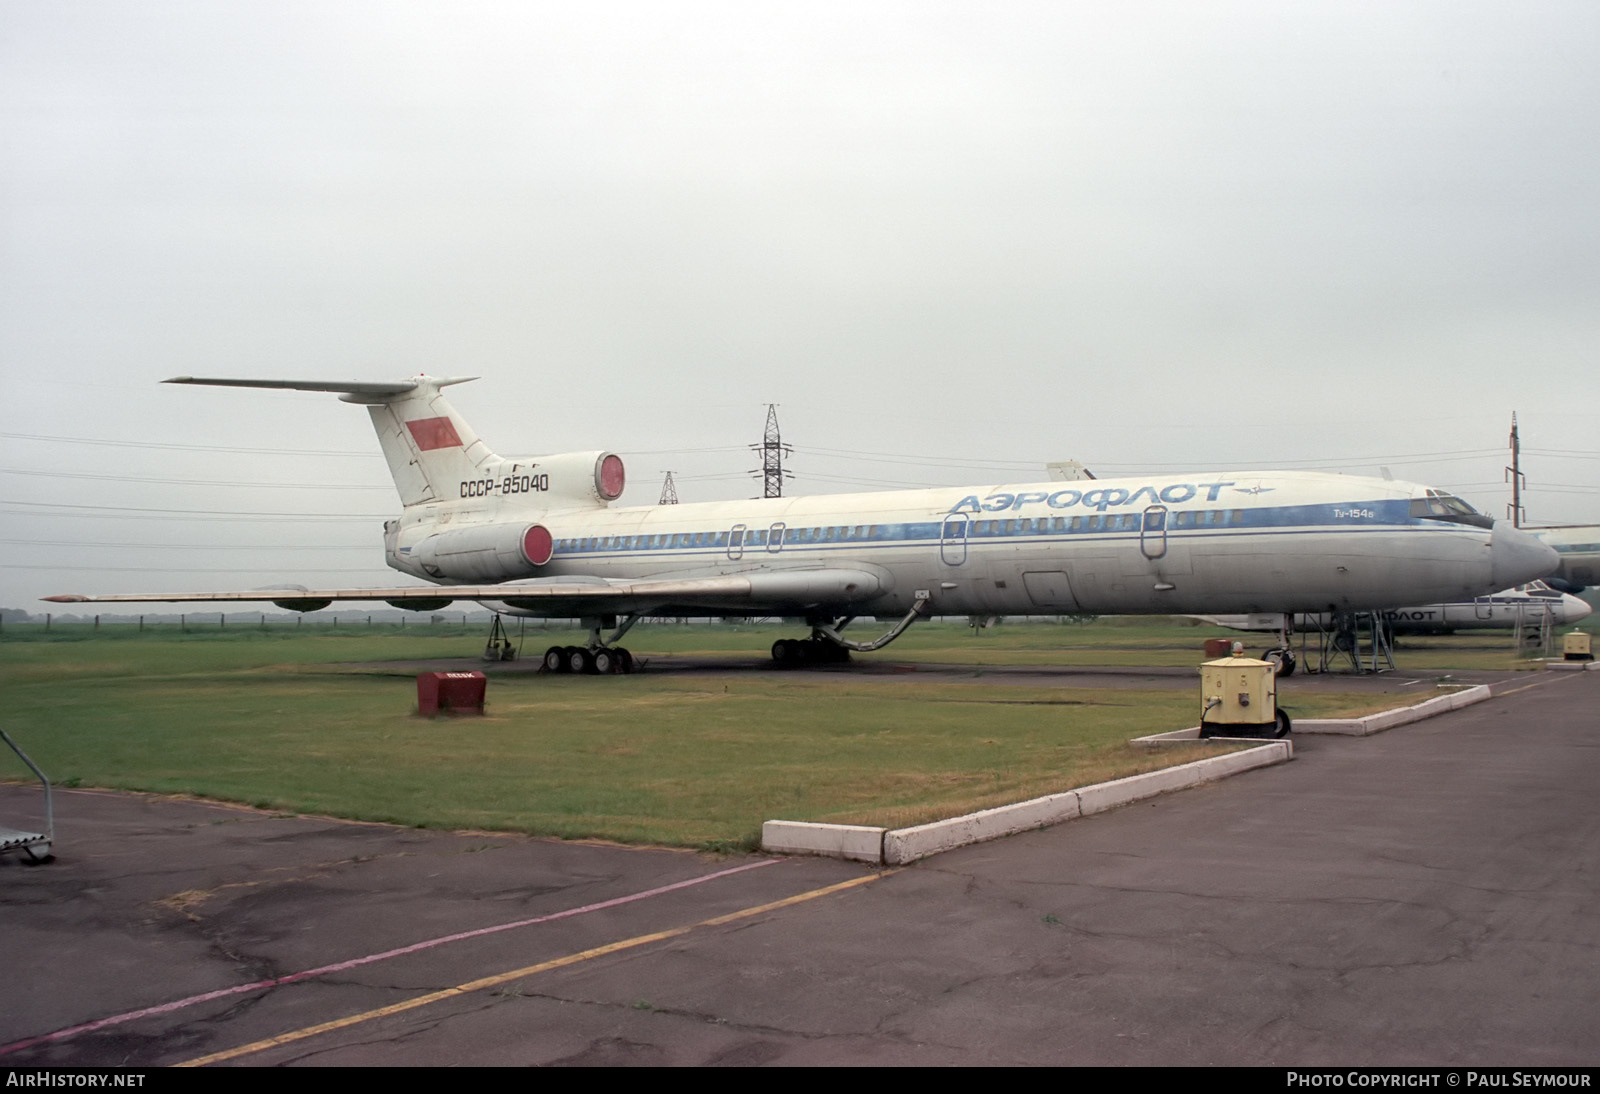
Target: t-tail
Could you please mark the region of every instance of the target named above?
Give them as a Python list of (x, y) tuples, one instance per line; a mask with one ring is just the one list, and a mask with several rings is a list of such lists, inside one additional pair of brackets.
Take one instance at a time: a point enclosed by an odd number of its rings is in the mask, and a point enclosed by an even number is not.
[(476, 377), (443, 378), (419, 375), (409, 380), (393, 382), (282, 380), (176, 377), (166, 383), (312, 391), (338, 393), (342, 401), (366, 405), (403, 506), (410, 507), (454, 502), (515, 499), (537, 508), (602, 508), (621, 495), (626, 480), (622, 460), (611, 452), (597, 451), (511, 459), (494, 454), (442, 394), (441, 389)]

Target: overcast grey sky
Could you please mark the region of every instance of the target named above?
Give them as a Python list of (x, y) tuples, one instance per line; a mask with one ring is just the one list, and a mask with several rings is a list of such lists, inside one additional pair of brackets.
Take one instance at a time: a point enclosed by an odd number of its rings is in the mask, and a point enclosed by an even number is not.
[(1039, 478), (1043, 461), (1077, 457), (1102, 474), (1178, 468), (1313, 467), (1401, 476), (1450, 487), (1499, 516), (1509, 414), (1520, 413), (1533, 522), (1600, 522), (1600, 125), (1600, 4), (1562, 3), (814, 3), (60, 2), (0, 1), (0, 351), (14, 408), (0, 434), (1, 604), (37, 610), (39, 594), (385, 582), (379, 524), (398, 507), (364, 413), (327, 396), (157, 386), (171, 374), (388, 380), (419, 372), (483, 376), (452, 396), (492, 448), (510, 456), (609, 446), (629, 462), (628, 503), (652, 503), (670, 467), (685, 501), (748, 496), (766, 403), (777, 401), (799, 493)]

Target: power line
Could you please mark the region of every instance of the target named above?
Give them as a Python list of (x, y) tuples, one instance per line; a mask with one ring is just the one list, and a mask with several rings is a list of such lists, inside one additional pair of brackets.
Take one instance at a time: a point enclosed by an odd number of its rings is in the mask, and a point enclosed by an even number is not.
[(163, 442), (127, 441), (0, 432), (0, 438), (19, 440), (99, 446), (210, 452), (228, 452), (257, 455), (298, 456), (324, 456), (371, 459), (378, 458), (382, 453), (369, 451), (317, 450), (198, 445)]
[(116, 514), (149, 514), (135, 518), (130, 516), (122, 519), (170, 519), (174, 517), (187, 520), (258, 522), (284, 521), (364, 523), (392, 519), (393, 514), (333, 515), (298, 513), (268, 513), (237, 511), (196, 510), (88, 505), (76, 503), (53, 503), (0, 499), (0, 505), (16, 505), (55, 510), (82, 510), (75, 512), (36, 513), (25, 510), (0, 510), (9, 514), (26, 516), (101, 517), (105, 519), (119, 519)]
[[(6, 563), (0, 565), (0, 569), (15, 570), (35, 570), (86, 572), (135, 572), (170, 573), (177, 571), (184, 573), (269, 573), (268, 569), (263, 567), (245, 568), (192, 567), (188, 566), (148, 567), (114, 566), (74, 566), (42, 564), (38, 565)], [(345, 567), (315, 567), (309, 572), (318, 573), (342, 573), (380, 575), (381, 571), (374, 567), (357, 568)]]
[(0, 544), (26, 546), (81, 547), (127, 549), (253, 551), (359, 551), (371, 554), (375, 549), (373, 544), (351, 545), (288, 545), (257, 543), (249, 544), (137, 543), (120, 542), (0, 539)]
[(91, 473), (69, 472), (55, 472), (6, 468), (0, 468), (0, 474), (9, 474), (22, 476), (178, 485), (245, 487), (281, 489), (348, 490), (390, 490), (391, 486), (371, 484), (306, 483), (270, 483), (234, 480), (195, 480), (160, 477), (125, 476)]

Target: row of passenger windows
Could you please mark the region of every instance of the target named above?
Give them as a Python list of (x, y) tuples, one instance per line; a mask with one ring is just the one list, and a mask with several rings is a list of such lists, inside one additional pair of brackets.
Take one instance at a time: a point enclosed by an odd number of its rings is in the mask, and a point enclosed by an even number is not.
[[(705, 532), (562, 539), (557, 541), (557, 548), (564, 550), (621, 550), (671, 548), (727, 547), (734, 532)], [(768, 545), (769, 531), (774, 544), (795, 544), (854, 541), (879, 538), (880, 533), (892, 526), (859, 525), (801, 529), (774, 526), (770, 529), (744, 529), (735, 543), (748, 547), (763, 547)]]
[[(1139, 530), (1143, 514), (1128, 513), (1084, 516), (967, 520), (965, 536), (977, 538), (1016, 535)], [(803, 528), (744, 529), (734, 544), (756, 548), (768, 546), (769, 532), (772, 545), (799, 545), (910, 538), (907, 525), (871, 525)], [(678, 548), (728, 548), (732, 531), (570, 538), (556, 541), (558, 551), (673, 549)], [(1169, 525), (1177, 528), (1237, 525), (1244, 523), (1243, 510), (1211, 510), (1192, 512), (1184, 511), (1170, 514)], [(946, 520), (943, 531), (944, 538), (961, 538), (963, 522)]]
[[(977, 537), (1022, 534), (1051, 534), (1077, 532), (1136, 530), (1141, 527), (1143, 515), (1138, 513), (1081, 516), (971, 521), (967, 535)], [(1244, 510), (1212, 510), (1196, 512), (1180, 512), (1171, 514), (1169, 525), (1177, 527), (1215, 526), (1244, 523)], [(959, 537), (961, 533), (959, 522), (946, 521), (945, 537)]]

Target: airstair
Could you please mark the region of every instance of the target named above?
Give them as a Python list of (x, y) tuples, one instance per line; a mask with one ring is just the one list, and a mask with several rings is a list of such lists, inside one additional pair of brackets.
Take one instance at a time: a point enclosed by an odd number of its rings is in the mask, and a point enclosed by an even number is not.
[(1301, 660), (1308, 668), (1312, 663), (1310, 653), (1316, 656), (1317, 672), (1348, 671), (1359, 674), (1394, 671), (1392, 628), (1379, 612), (1338, 612), (1329, 617), (1312, 617), (1318, 621), (1312, 626), (1301, 630)]
[(1517, 604), (1517, 616), (1513, 632), (1515, 648), (1522, 654), (1548, 656), (1554, 651), (1554, 625), (1551, 613), (1544, 603)]
[(52, 791), (49, 780), (7, 733), (0, 729), (0, 738), (40, 780), (44, 789), (44, 832), (13, 828), (0, 823), (0, 853), (18, 851), (23, 857), (23, 862), (30, 865), (44, 864), (52, 860), (51, 848), (53, 841), (53, 814)]

